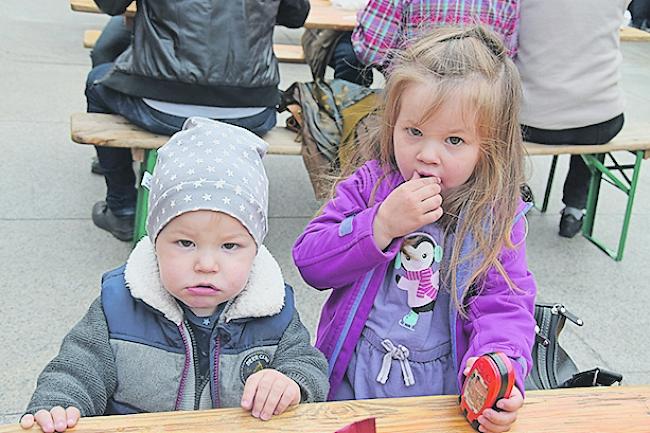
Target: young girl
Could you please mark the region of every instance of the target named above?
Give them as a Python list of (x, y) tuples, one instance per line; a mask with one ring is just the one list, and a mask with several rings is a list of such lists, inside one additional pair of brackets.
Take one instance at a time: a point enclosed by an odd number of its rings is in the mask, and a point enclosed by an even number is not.
[(518, 120), (520, 84), (517, 72), (497, 34), (478, 26), (465, 30), (448, 27), (422, 37), (397, 56), (387, 81), (378, 129), (361, 153), (373, 157), (337, 186), (334, 197), (305, 229), (293, 249), (294, 260), (305, 280), (318, 289), (333, 289), (321, 313), (316, 345), (329, 358), (330, 400), (448, 394), (459, 394), (465, 376), (478, 356), (495, 351), (504, 352), (513, 362), (517, 384), (510, 398), (501, 400), (497, 405), (502, 411), (488, 410), (479, 419), (483, 433), (507, 431), (523, 402), (524, 379), (530, 369), (535, 320), (533, 315), (536, 285), (525, 260), (526, 206), (518, 196), (523, 179), (523, 147)]

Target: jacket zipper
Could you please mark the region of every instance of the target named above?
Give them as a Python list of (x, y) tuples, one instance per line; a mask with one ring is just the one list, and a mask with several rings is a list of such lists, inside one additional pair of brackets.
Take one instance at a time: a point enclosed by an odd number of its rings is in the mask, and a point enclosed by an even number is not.
[(215, 339), (215, 347), (213, 363), (214, 363), (213, 372), (213, 397), (214, 407), (217, 408), (221, 407), (220, 403), (219, 382), (219, 369), (220, 347), (221, 342), (218, 334)]
[(201, 381), (199, 367), (197, 357), (198, 350), (196, 344), (194, 333), (190, 326), (187, 326), (191, 344), (193, 365), (194, 369), (195, 385), (194, 406), (194, 410), (198, 410), (200, 406), (200, 400), (202, 392), (203, 387)]
[(184, 392), (188, 373), (190, 365), (190, 355), (188, 352), (188, 343), (184, 331), (185, 325), (182, 321), (178, 326), (180, 332), (184, 347), (185, 351), (185, 360), (183, 369), (180, 381), (174, 410), (178, 410), (180, 406)]

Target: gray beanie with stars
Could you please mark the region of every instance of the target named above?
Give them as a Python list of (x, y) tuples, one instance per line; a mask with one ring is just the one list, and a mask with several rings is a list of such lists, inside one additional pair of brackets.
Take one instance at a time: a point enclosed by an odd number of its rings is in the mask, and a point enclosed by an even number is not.
[(182, 130), (172, 136), (169, 141), (158, 150), (157, 161), (150, 184), (147, 225), (147, 232), (153, 244), (164, 226), (173, 218), (184, 213), (197, 210), (210, 210), (223, 212), (239, 220), (250, 233), (259, 249), (267, 233), (268, 181), (262, 160), (268, 146), (266, 142), (248, 130), (206, 118), (190, 117), (184, 124)]

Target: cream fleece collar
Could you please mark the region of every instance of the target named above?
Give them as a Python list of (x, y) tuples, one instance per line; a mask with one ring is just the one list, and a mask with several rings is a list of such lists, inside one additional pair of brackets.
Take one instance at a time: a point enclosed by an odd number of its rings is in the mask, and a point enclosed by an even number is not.
[[(284, 304), (285, 286), (283, 277), (279, 266), (265, 246), (261, 245), (254, 261), (248, 281), (242, 292), (228, 303), (224, 312), (225, 322), (235, 319), (261, 317), (269, 316), (280, 312)], [(183, 321), (183, 312), (176, 300), (161, 284), (157, 259), (154, 247), (150, 239), (146, 236), (140, 240), (127, 259), (125, 270), (125, 277), (126, 285), (134, 298), (139, 299), (155, 309), (163, 313), (166, 318), (178, 325)]]

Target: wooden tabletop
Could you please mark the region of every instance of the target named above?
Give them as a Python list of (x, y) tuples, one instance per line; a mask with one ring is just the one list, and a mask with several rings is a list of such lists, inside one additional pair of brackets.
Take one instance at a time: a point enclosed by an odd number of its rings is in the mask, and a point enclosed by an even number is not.
[[(311, 9), (304, 26), (305, 28), (322, 29), (330, 29), (344, 31), (352, 31), (356, 25), (356, 12), (352, 10), (341, 9), (333, 6), (329, 0), (311, 0)], [(622, 27), (620, 33), (621, 41), (629, 41), (633, 42), (646, 41), (650, 41), (650, 33), (631, 27)], [(98, 13), (102, 13), (93, 0), (69, 0), (72, 11)], [(131, 16), (135, 14), (136, 8), (136, 3), (134, 2), (128, 6), (126, 14)]]
[[(282, 415), (265, 422), (257, 420), (239, 408), (198, 411), (157, 413), (136, 415), (83, 418), (72, 432), (77, 433), (139, 433), (164, 431), (168, 432), (216, 433), (226, 431), (230, 433), (268, 433), (273, 432), (332, 433), (349, 423), (370, 417), (376, 417), (377, 433), (469, 433), (474, 432), (459, 412), (456, 395), (412, 398), (366, 400), (309, 404), (300, 405)], [(510, 432), (518, 433), (650, 433), (650, 384), (645, 386), (576, 388), (528, 392), (526, 402)], [(0, 433), (25, 433), (18, 424), (0, 426)]]
[[(311, 9), (304, 26), (305, 28), (329, 29), (345, 31), (349, 31), (353, 30), (356, 24), (356, 11), (337, 8), (332, 6), (329, 0), (311, 0)], [(102, 13), (93, 0), (70, 0), (71, 10), (79, 12)], [(136, 11), (136, 3), (134, 2), (127, 7), (126, 16), (133, 16)]]

